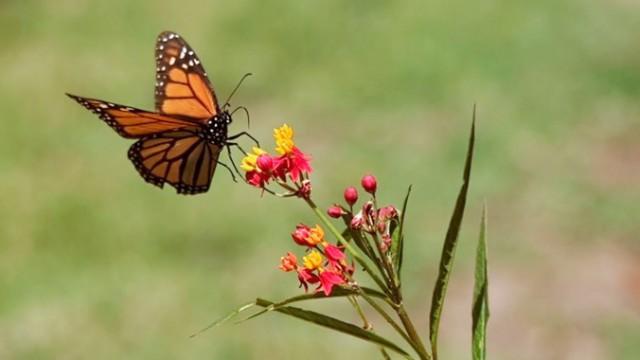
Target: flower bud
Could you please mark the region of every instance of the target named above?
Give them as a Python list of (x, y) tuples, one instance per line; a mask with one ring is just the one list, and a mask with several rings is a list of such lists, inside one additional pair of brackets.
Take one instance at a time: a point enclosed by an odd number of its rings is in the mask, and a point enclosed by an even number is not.
[(377, 182), (376, 178), (372, 175), (366, 175), (361, 179), (361, 184), (365, 191), (366, 191), (371, 194), (375, 194), (377, 187)]
[(304, 180), (303, 179), (301, 188), (297, 191), (296, 196), (297, 196), (304, 199), (310, 199), (312, 188), (310, 180)]
[(354, 187), (347, 187), (344, 192), (344, 198), (347, 203), (351, 206), (355, 204), (357, 202), (358, 198), (358, 193), (356, 188)]
[(327, 211), (327, 213), (330, 217), (335, 218), (339, 218), (346, 213), (345, 212), (339, 205), (335, 204), (334, 205), (330, 207)]
[(363, 226), (365, 223), (365, 219), (363, 215), (362, 211), (359, 211), (352, 219), (350, 225), (351, 229), (356, 230), (360, 230)]
[(381, 246), (382, 253), (386, 253), (389, 249), (391, 245), (392, 241), (392, 239), (390, 235), (386, 234), (384, 235), (382, 235), (382, 239)]
[(310, 234), (310, 228), (304, 224), (300, 224), (296, 226), (296, 230), (291, 234), (292, 238), (298, 245), (302, 245), (304, 246), (308, 245), (307, 240)]
[(273, 161), (272, 157), (267, 154), (260, 154), (256, 160), (256, 164), (259, 169), (264, 172), (269, 173), (272, 171), (273, 167)]

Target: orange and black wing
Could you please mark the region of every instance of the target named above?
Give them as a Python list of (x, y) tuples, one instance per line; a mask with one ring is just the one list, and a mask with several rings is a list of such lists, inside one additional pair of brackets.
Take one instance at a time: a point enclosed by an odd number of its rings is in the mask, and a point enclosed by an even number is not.
[(146, 111), (126, 106), (95, 99), (86, 98), (68, 94), (66, 94), (89, 110), (98, 115), (101, 119), (122, 136), (126, 138), (140, 138), (154, 134), (181, 129), (198, 127), (201, 124), (185, 119), (179, 119), (174, 117)]
[(194, 51), (181, 36), (173, 32), (165, 31), (159, 35), (156, 44), (156, 75), (155, 104), (158, 112), (165, 114), (184, 116), (204, 122), (208, 119), (218, 114), (220, 110), (213, 88), (201, 63)]
[(171, 132), (167, 132), (142, 138), (130, 147), (128, 156), (142, 177), (148, 182), (162, 188), (164, 183), (168, 183), (176, 189), (179, 194), (196, 194), (206, 192), (209, 188), (214, 174), (221, 148), (214, 144), (210, 143), (198, 136), (196, 132), (189, 130), (182, 130)]

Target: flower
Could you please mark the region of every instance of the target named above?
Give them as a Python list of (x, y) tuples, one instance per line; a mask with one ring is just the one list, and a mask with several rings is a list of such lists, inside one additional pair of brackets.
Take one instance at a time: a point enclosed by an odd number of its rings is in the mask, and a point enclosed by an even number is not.
[(273, 163), (271, 157), (263, 150), (257, 147), (252, 147), (252, 153), (247, 154), (242, 160), (241, 164), (241, 168), (246, 171), (245, 178), (248, 183), (256, 187), (263, 188), (269, 181), (271, 177), (271, 166), (269, 166), (269, 162)]
[(337, 263), (345, 259), (345, 254), (336, 246), (332, 244), (327, 244), (324, 248), (324, 252), (328, 260), (331, 262)]
[(246, 154), (246, 156), (242, 159), (241, 164), (242, 169), (248, 172), (260, 170), (257, 165), (257, 160), (260, 155), (266, 154), (266, 152), (258, 147), (253, 147), (252, 150), (253, 153)]
[(343, 210), (342, 207), (336, 204), (332, 205), (327, 211), (327, 213), (330, 217), (335, 218), (340, 218), (341, 216), (345, 214), (344, 208)]
[(274, 166), (274, 174), (282, 180), (286, 180), (286, 175), (288, 174), (292, 181), (298, 181), (301, 177), (302, 174), (308, 174), (312, 172), (312, 169), (310, 165), (310, 157), (294, 146), (291, 151), (276, 158)]
[(291, 153), (295, 147), (295, 143), (293, 141), (293, 136), (294, 134), (293, 129), (286, 124), (285, 124), (278, 128), (274, 129), (273, 134), (276, 144), (276, 152), (281, 155), (285, 155)]
[(274, 165), (273, 159), (269, 154), (263, 153), (257, 157), (256, 164), (258, 169), (266, 173), (271, 173), (273, 169), (273, 163)]
[(307, 225), (301, 224), (296, 225), (296, 229), (291, 235), (293, 239), (297, 244), (302, 245), (307, 245), (307, 238), (309, 237), (310, 231), (311, 230)]
[(323, 242), (324, 242), (324, 236), (325, 234), (322, 228), (318, 225), (317, 225), (313, 228), (311, 228), (309, 236), (307, 239), (307, 243), (311, 246), (315, 246)]
[(361, 183), (362, 187), (369, 193), (371, 194), (375, 194), (377, 187), (377, 182), (376, 178), (372, 175), (366, 175), (362, 178)]
[(312, 283), (313, 284), (318, 282), (319, 280), (318, 276), (314, 275), (312, 271), (305, 268), (300, 268), (297, 270), (298, 278), (301, 287), (304, 287), (306, 293), (307, 290), (308, 292), (308, 283)]
[(281, 257), (280, 260), (281, 263), (279, 267), (282, 271), (288, 272), (296, 270), (298, 268), (296, 256), (290, 252), (288, 252), (286, 256)]
[(358, 198), (358, 193), (356, 188), (354, 187), (347, 187), (344, 192), (344, 198), (347, 203), (351, 206), (352, 206), (357, 202)]
[(303, 257), (303, 263), (305, 268), (309, 270), (313, 270), (320, 269), (322, 265), (323, 261), (323, 257), (322, 256), (317, 250), (313, 250), (307, 255)]
[(319, 278), (320, 284), (317, 290), (322, 289), (322, 290), (326, 296), (330, 296), (334, 285), (339, 285), (345, 282), (344, 278), (337, 273), (332, 271), (327, 270), (320, 273)]

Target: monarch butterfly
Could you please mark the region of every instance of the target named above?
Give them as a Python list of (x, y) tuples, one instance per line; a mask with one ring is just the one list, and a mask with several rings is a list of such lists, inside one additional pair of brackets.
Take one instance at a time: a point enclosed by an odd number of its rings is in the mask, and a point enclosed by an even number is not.
[(232, 120), (232, 114), (227, 109), (228, 101), (220, 108), (215, 92), (200, 61), (194, 51), (181, 36), (174, 32), (165, 31), (158, 36), (155, 50), (156, 62), (155, 106), (156, 113), (100, 100), (66, 94), (97, 115), (120, 135), (128, 139), (139, 139), (129, 148), (128, 157), (144, 180), (161, 188), (167, 183), (174, 187), (179, 194), (197, 194), (207, 192), (210, 186), (217, 164), (223, 165), (233, 174), (227, 165), (218, 161), (221, 150), (226, 146), (231, 159), (230, 147), (239, 144), (230, 141), (245, 135), (258, 142), (245, 131), (233, 136), (228, 136), (228, 127)]

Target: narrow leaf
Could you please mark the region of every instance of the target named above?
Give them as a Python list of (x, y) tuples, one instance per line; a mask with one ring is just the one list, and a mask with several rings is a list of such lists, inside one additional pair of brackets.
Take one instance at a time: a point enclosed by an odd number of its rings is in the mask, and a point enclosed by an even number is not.
[[(355, 325), (335, 318), (312, 311), (306, 310), (300, 308), (287, 306), (273, 308), (275, 311), (331, 329), (343, 333), (359, 338), (363, 340), (377, 344), (408, 357), (408, 353), (392, 342), (382, 337)], [(255, 301), (258, 306), (267, 307), (274, 306), (273, 302), (259, 298)]]
[(191, 335), (190, 337), (194, 337), (208, 330), (213, 327), (220, 325), (224, 323), (242, 312), (243, 312), (256, 305), (253, 301), (244, 305), (235, 310), (234, 310), (223, 317), (213, 322), (199, 331)]
[(393, 241), (392, 253), (394, 257), (394, 265), (398, 279), (397, 278), (397, 283), (400, 284), (401, 278), (401, 271), (403, 260), (404, 236), (404, 225), (406, 210), (410, 194), (411, 194), (412, 187), (411, 184), (408, 188), (407, 193), (404, 199), (400, 217), (399, 225), (397, 229), (394, 229), (392, 237)]
[(476, 253), (475, 276), (472, 315), (473, 322), (472, 327), (472, 350), (473, 360), (485, 360), (486, 356), (486, 329), (489, 316), (488, 289), (487, 258), (486, 232), (487, 220), (486, 204), (483, 210), (478, 246)]
[[(252, 319), (283, 306), (287, 305), (291, 303), (309, 300), (328, 298), (349, 296), (351, 295), (358, 296), (361, 294), (356, 290), (343, 288), (341, 287), (335, 287), (330, 295), (328, 296), (321, 292), (316, 292), (308, 294), (304, 294), (285, 299), (268, 307), (238, 322), (243, 322)], [(383, 293), (374, 289), (364, 287), (360, 287), (361, 291), (370, 296), (388, 300), (388, 297)]]
[(448, 228), (443, 246), (440, 262), (438, 276), (434, 288), (431, 305), (430, 314), (430, 339), (432, 350), (434, 360), (438, 360), (438, 349), (437, 344), (440, 321), (445, 299), (447, 287), (451, 272), (460, 229), (463, 218), (470, 178), (475, 139), (475, 123), (476, 111), (474, 105), (471, 131), (468, 146), (463, 177), (463, 181)]

